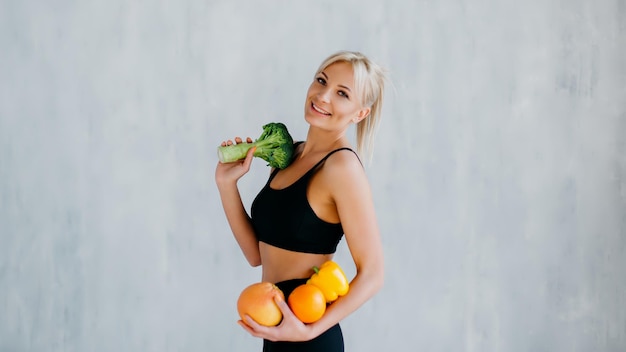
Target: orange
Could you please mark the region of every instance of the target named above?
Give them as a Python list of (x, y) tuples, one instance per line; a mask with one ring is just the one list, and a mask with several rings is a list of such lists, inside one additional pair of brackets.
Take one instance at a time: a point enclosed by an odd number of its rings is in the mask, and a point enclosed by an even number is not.
[(298, 319), (304, 323), (312, 323), (320, 319), (326, 311), (326, 301), (323, 292), (316, 286), (309, 284), (303, 284), (294, 289), (288, 298), (288, 304)]
[(282, 320), (282, 313), (274, 300), (276, 294), (284, 300), (284, 294), (278, 287), (268, 282), (261, 282), (250, 285), (242, 291), (237, 302), (237, 306), (238, 312), (241, 318), (245, 322), (244, 316), (247, 314), (260, 325), (269, 326), (276, 326)]

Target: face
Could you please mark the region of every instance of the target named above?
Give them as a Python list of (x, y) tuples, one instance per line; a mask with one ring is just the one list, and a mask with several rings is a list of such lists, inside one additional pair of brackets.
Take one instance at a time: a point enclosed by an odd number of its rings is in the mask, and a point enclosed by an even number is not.
[(305, 118), (308, 123), (314, 126), (327, 130), (345, 130), (351, 123), (357, 123), (367, 116), (369, 112), (369, 108), (362, 107), (359, 98), (358, 92), (355, 91), (353, 75), (353, 70), (351, 64), (346, 62), (337, 62), (332, 64), (316, 75), (308, 90), (305, 106)]

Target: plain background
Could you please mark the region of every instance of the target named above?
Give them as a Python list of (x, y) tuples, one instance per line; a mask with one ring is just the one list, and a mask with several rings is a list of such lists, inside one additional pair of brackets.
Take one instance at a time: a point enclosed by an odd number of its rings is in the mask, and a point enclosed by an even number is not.
[[(213, 178), (218, 143), (238, 135), (257, 137), (266, 121), (284, 121), (296, 139), (305, 139), (304, 94), (320, 61), (340, 49), (359, 50), (389, 69), (391, 81), (372, 163), (366, 167), (374, 196), (386, 255), (386, 286), (376, 297), (343, 322), (347, 351), (625, 351), (626, 343), (626, 2), (618, 0), (273, 1), (126, 1), (0, 0), (0, 351), (260, 351), (260, 342), (237, 326), (236, 299), (242, 288), (260, 279), (260, 268), (249, 268), (227, 227)], [(251, 172), (239, 184), (247, 207), (265, 181), (269, 168), (256, 159)], [(343, 240), (335, 259), (353, 276), (352, 262)]]

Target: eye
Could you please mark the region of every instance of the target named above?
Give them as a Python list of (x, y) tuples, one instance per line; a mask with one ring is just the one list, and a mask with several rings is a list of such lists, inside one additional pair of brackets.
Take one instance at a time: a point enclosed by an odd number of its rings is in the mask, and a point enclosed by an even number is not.
[(326, 81), (325, 79), (321, 77), (317, 77), (316, 80), (319, 83), (323, 85), (326, 85)]
[(345, 91), (341, 90), (339, 92), (338, 90), (338, 95), (339, 95), (348, 99), (349, 99), (349, 97), (347, 93)]

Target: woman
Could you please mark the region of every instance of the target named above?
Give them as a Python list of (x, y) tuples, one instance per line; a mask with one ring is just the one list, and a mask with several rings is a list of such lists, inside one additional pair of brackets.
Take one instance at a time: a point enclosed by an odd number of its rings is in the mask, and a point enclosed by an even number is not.
[[(252, 335), (264, 339), (264, 351), (344, 351), (343, 340), (339, 322), (372, 297), (383, 285), (383, 255), (373, 203), (367, 178), (359, 158), (351, 148), (346, 133), (351, 125), (356, 125), (358, 151), (370, 150), (374, 129), (380, 117), (385, 76), (381, 69), (362, 54), (355, 52), (339, 52), (326, 59), (318, 69), (306, 95), (304, 116), (309, 126), (306, 141), (297, 143), (292, 163), (283, 170), (273, 169), (267, 183), (253, 203), (250, 218), (244, 208), (237, 186), (238, 179), (248, 172), (253, 158), (251, 149), (244, 160), (233, 163), (218, 163), (216, 170), (216, 181), (227, 219), (237, 242), (251, 266), (262, 265), (262, 281), (275, 283), (287, 297), (294, 288), (303, 283), (313, 274), (312, 268), (332, 258), (339, 240), (344, 235), (356, 268), (356, 274), (351, 282), (349, 293), (329, 305), (323, 317), (314, 323), (305, 324), (298, 320), (283, 300), (275, 298), (283, 314), (283, 321), (276, 327), (261, 326), (248, 317), (238, 323)], [(244, 142), (237, 136), (235, 143)], [(233, 144), (230, 140), (221, 145)]]

